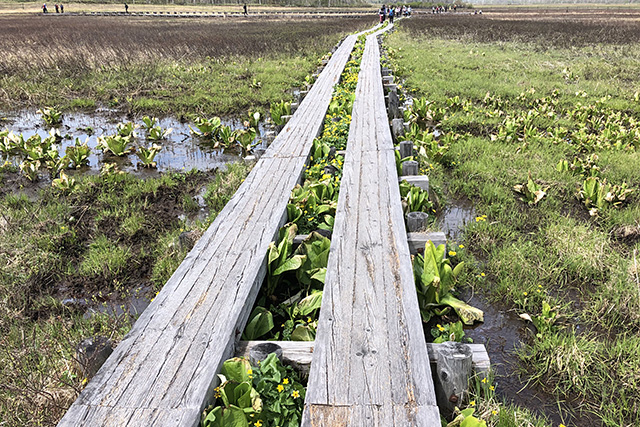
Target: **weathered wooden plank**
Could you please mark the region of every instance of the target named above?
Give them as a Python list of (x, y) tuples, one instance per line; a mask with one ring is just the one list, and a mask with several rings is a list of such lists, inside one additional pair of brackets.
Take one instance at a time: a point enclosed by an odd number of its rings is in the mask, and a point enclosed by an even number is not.
[(400, 200), (393, 145), (384, 107), (377, 42), (375, 36), (369, 36), (362, 59), (346, 153), (321, 311), (306, 399), (302, 426), (328, 425), (433, 426), (440, 425), (413, 275)]
[[(285, 220), (290, 191), (301, 178), (312, 141), (317, 134), (328, 105), (333, 84), (348, 59), (348, 43), (344, 48), (345, 54), (334, 56), (319, 80), (318, 90), (306, 97), (308, 107), (297, 112), (289, 129), (256, 165), (236, 194), (226, 206), (121, 343), (74, 403), (59, 425), (197, 425), (202, 410), (211, 397), (218, 370), (223, 361), (230, 356), (244, 326), (266, 271), (265, 260), (268, 246)], [(307, 116), (299, 120), (295, 119), (298, 114)]]
[[(310, 367), (315, 347), (315, 341), (307, 341), (303, 342), (293, 341), (240, 341), (236, 347), (235, 356), (249, 358), (249, 353), (252, 347), (264, 343), (275, 343), (282, 347), (283, 355), (283, 361), (298, 368), (303, 372), (307, 373)], [(481, 374), (487, 374), (490, 368), (490, 360), (484, 344), (463, 344), (471, 350), (472, 354), (472, 365), (475, 372)], [(430, 365), (436, 364), (436, 354), (439, 348), (443, 344), (426, 343)]]

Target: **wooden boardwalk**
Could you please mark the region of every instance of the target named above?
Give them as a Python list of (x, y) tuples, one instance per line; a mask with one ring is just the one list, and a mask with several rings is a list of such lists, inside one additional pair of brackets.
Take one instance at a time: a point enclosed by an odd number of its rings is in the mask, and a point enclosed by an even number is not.
[(303, 426), (418, 426), (435, 427), (441, 425), (437, 406), (429, 360), (417, 299), (400, 198), (393, 146), (384, 99), (377, 38), (375, 34), (368, 36), (362, 62), (353, 110), (320, 316), (303, 415)]
[(217, 373), (223, 361), (232, 355), (266, 272), (266, 258), (269, 245), (286, 219), (286, 207), (292, 189), (300, 180), (314, 139), (320, 131), (332, 93), (333, 85), (337, 82), (356, 41), (354, 34), (343, 41), (290, 121), (257, 164), (236, 193), (188, 255), (149, 307), (145, 310), (129, 333), (86, 387), (58, 425), (69, 426), (198, 426), (203, 408), (211, 402)]

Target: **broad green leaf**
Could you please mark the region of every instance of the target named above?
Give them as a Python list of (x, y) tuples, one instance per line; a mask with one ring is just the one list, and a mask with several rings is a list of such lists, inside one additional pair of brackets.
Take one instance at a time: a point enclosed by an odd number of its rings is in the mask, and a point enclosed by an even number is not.
[(323, 295), (322, 291), (317, 291), (303, 299), (298, 303), (299, 312), (301, 316), (306, 316), (313, 312), (321, 307), (322, 299), (322, 295)]
[(299, 269), (303, 264), (307, 257), (303, 255), (295, 255), (288, 259), (277, 268), (272, 274), (276, 276), (281, 274), (287, 271), (293, 271)]
[(223, 409), (222, 414), (221, 426), (226, 427), (248, 427), (249, 425), (244, 412), (241, 408), (231, 405), (230, 407)]
[(207, 414), (202, 423), (204, 427), (220, 427), (222, 420), (222, 412), (223, 408), (221, 406), (217, 406)]
[(311, 279), (318, 281), (324, 284), (325, 282), (327, 269), (325, 268), (319, 268), (314, 270), (315, 272), (311, 275)]
[(464, 262), (459, 262), (453, 270), (453, 277), (456, 278), (460, 274), (464, 267)]
[(254, 340), (261, 337), (273, 329), (274, 325), (273, 320), (273, 316), (271, 312), (263, 307), (257, 306), (251, 314), (249, 320), (242, 337), (245, 340)]
[(299, 325), (291, 334), (291, 341), (312, 341), (315, 339), (315, 335), (308, 326)]
[(466, 325), (472, 325), (475, 321), (484, 322), (483, 318), (484, 314), (482, 310), (475, 308), (464, 302), (459, 300), (451, 295), (448, 294), (441, 297), (440, 304), (449, 306), (453, 308), (461, 319)]
[(229, 359), (224, 362), (221, 370), (221, 374), (225, 376), (228, 380), (233, 381), (240, 383), (246, 381), (250, 381), (248, 372), (251, 368), (249, 361), (243, 358), (234, 357), (236, 358)]

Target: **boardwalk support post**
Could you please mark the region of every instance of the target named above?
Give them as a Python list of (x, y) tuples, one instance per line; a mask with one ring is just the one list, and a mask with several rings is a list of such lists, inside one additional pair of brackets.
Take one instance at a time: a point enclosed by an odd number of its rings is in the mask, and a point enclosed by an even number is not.
[(468, 399), (468, 381), (472, 374), (472, 352), (469, 347), (457, 342), (446, 342), (435, 349), (436, 353), (436, 370), (434, 374), (434, 380), (438, 405), (441, 411), (446, 415), (452, 413), (455, 407), (460, 407), (464, 401)]
[(403, 158), (409, 157), (413, 156), (413, 147), (414, 145), (412, 141), (404, 141), (400, 142), (399, 147), (400, 157)]
[(417, 232), (425, 230), (427, 225), (428, 214), (424, 212), (410, 212), (406, 214), (406, 225), (409, 232)]
[(418, 175), (418, 163), (417, 161), (409, 160), (411, 161), (406, 161), (402, 163), (402, 176)]
[(395, 141), (397, 141), (399, 137), (404, 135), (403, 119), (399, 118), (394, 118), (392, 121), (392, 134)]

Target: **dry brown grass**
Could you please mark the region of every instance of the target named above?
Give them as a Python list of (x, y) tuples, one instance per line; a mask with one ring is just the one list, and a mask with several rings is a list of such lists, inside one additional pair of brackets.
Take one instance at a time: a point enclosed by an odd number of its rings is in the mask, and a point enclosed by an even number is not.
[(474, 15), (466, 12), (454, 14), (436, 15), (419, 15), (401, 24), (412, 32), (421, 32), (433, 37), (482, 43), (501, 42), (515, 42), (536, 43), (542, 47), (555, 48), (565, 48), (591, 46), (596, 42), (608, 45), (622, 45), (640, 42), (640, 8), (599, 8), (585, 9), (541, 8), (494, 8), (482, 15)]
[(176, 19), (119, 17), (89, 17), (73, 16), (52, 18), (38, 15), (30, 17), (0, 17), (0, 75), (35, 69), (71, 70), (75, 73), (107, 66), (144, 62), (156, 62), (163, 59), (180, 60), (192, 60), (238, 56), (258, 57), (282, 52), (303, 54), (306, 50), (313, 50), (349, 28), (357, 29), (371, 25), (372, 18), (305, 20), (283, 20), (247, 21), (208, 19), (180, 20)]

